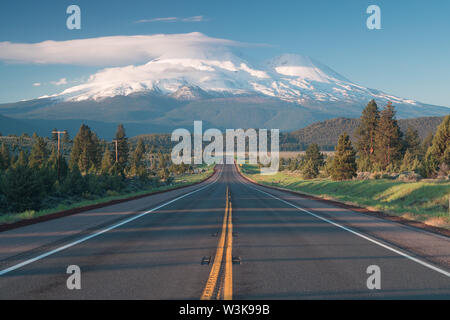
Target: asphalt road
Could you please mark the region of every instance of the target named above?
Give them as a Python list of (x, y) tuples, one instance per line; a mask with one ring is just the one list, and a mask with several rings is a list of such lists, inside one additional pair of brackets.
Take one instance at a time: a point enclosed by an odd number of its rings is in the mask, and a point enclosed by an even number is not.
[[(0, 299), (244, 299), (450, 299), (450, 278), (448, 260), (450, 256), (450, 242), (447, 238), (316, 201), (254, 185), (242, 179), (231, 164), (220, 167), (215, 177), (200, 185), (97, 210), (0, 233)], [(66, 283), (69, 276), (66, 272), (68, 265), (78, 265), (81, 270), (81, 290), (69, 290)], [(367, 267), (379, 266), (381, 289), (369, 289)]]

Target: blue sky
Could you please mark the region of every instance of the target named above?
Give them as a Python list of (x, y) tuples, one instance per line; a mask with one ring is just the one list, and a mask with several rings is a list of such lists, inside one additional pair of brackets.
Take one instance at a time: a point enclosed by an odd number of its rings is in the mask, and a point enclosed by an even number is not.
[[(140, 1), (102, 0), (88, 1), (42, 0), (38, 1), (2, 0), (0, 4), (0, 42), (25, 43), (35, 43), (47, 40), (58, 41), (120, 35), (148, 35), (161, 33), (170, 34), (200, 32), (210, 37), (226, 39), (248, 43), (268, 44), (263, 50), (258, 46), (243, 48), (246, 54), (261, 60), (283, 53), (297, 53), (310, 56), (322, 62), (356, 83), (406, 98), (411, 98), (427, 103), (450, 106), (450, 0), (408, 0), (382, 1), (346, 0), (338, 1), (312, 0), (270, 1), (259, 0), (233, 1), (203, 0), (165, 1), (144, 0)], [(84, 82), (90, 75), (104, 67), (60, 64), (13, 63), (0, 60), (0, 103), (22, 100), (59, 92), (66, 88)], [(79, 5), (82, 12), (82, 30), (67, 30), (66, 25), (66, 7), (71, 4)], [(380, 5), (382, 16), (382, 30), (367, 30), (366, 25), (366, 8), (372, 4)], [(150, 21), (159, 18), (173, 18), (163, 21)], [(135, 23), (140, 20), (149, 22)]]

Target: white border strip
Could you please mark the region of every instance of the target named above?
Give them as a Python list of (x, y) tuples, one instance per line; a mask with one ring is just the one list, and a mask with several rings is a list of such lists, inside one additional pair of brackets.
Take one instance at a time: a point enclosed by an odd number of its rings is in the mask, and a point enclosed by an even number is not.
[(319, 219), (351, 233), (355, 235), (371, 242), (375, 244), (391, 251), (404, 257), (430, 269), (440, 273), (450, 278), (450, 272), (446, 271), (414, 257), (407, 254), (389, 246), (371, 238), (353, 230), (342, 225), (332, 221), (319, 215), (313, 213), (303, 208), (297, 206), (289, 202), (275, 196), (271, 194), (248, 185), (246, 185), (250, 188), (267, 195), (284, 203), (306, 213)]
[(181, 199), (205, 189), (206, 188), (211, 186), (217, 182), (223, 173), (223, 168), (216, 180), (201, 188), (190, 192), (169, 201), (147, 211), (132, 217), (116, 224), (101, 230), (97, 232), (65, 245), (35, 257), (22, 262), (0, 271), (0, 277), (8, 273), (27, 265), (69, 248), (86, 241), (126, 224), (142, 217), (157, 210)]

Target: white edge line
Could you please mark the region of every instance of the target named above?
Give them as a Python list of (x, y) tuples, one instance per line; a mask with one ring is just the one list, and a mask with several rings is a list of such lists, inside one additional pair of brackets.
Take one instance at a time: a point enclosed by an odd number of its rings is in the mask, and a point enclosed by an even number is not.
[(218, 181), (223, 172), (223, 169), (217, 179), (203, 187), (178, 197), (149, 210), (125, 220), (80, 239), (77, 240), (35, 257), (22, 262), (0, 271), (0, 277), (8, 273), (27, 265), (69, 248), (86, 241), (105, 233), (144, 216), (157, 210), (170, 204), (183, 198), (193, 194), (213, 185)]
[(433, 265), (421, 260), (407, 254), (371, 238), (335, 222), (321, 216), (313, 213), (303, 208), (297, 206), (289, 202), (284, 200), (264, 191), (260, 190), (249, 185), (246, 186), (271, 197), (280, 201), (319, 219), (324, 221), (344, 230), (380, 246), (402, 256), (406, 258), (424, 266), (430, 269), (440, 273), (450, 278), (450, 273)]

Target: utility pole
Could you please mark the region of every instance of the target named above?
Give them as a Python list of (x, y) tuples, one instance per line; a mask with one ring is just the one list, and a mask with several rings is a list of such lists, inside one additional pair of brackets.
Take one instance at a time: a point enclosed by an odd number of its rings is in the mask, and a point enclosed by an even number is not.
[(115, 162), (118, 163), (118, 142), (120, 142), (116, 139), (114, 139), (113, 142), (115, 142), (115, 157), (116, 155), (115, 159)]
[(58, 177), (58, 181), (60, 181), (60, 136), (61, 134), (65, 134), (66, 130), (62, 131), (54, 130), (52, 132), (53, 134), (57, 134), (58, 140), (57, 139), (58, 153), (57, 165)]

